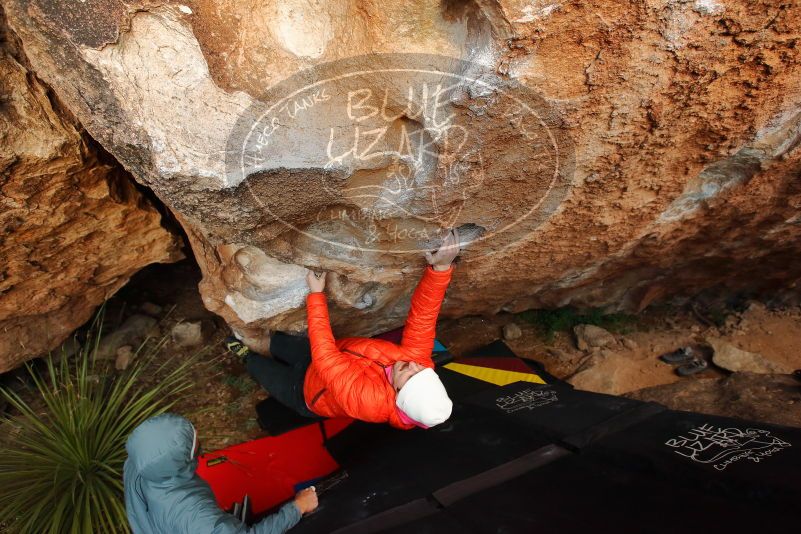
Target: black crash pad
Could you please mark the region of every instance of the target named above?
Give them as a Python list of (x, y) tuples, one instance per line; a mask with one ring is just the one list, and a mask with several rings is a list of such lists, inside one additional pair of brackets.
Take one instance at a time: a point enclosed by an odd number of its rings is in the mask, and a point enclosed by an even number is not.
[(686, 489), (693, 489), (725, 496), (733, 507), (750, 503), (795, 507), (801, 506), (801, 429), (767, 424), (739, 419), (676, 411), (664, 411), (621, 432), (609, 435), (597, 441), (591, 449), (591, 454), (600, 461), (611, 463), (646, 474), (649, 478)]
[(801, 516), (799, 510), (776, 503), (744, 502), (731, 501), (726, 494), (697, 487), (683, 487), (662, 479), (654, 478), (634, 465), (622, 465), (606, 462), (594, 456), (580, 454), (568, 456), (529, 472), (504, 484), (472, 495), (439, 511), (447, 519), (430, 517), (402, 526), (408, 533), (442, 532), (437, 524), (450, 523), (459, 527), (455, 532), (521, 534), (533, 533), (556, 534), (598, 532), (666, 534), (682, 533), (705, 534), (723, 532), (737, 533), (744, 532), (786, 533), (796, 531)]
[(511, 425), (486, 411), (456, 402), (451, 419), (447, 422), (427, 430), (417, 429), (406, 431), (397, 430), (385, 425), (377, 425), (358, 422), (328, 441), (327, 446), (332, 455), (348, 474), (348, 478), (326, 496), (319, 512), (304, 519), (293, 531), (302, 532), (330, 532), (395, 508), (422, 499), (416, 506), (425, 506), (427, 497), (452, 484), (492, 469), (551, 444), (540, 433)]
[(665, 409), (660, 405), (626, 398), (578, 390), (560, 383), (544, 385), (525, 382), (518, 382), (501, 387), (496, 387), (473, 395), (464, 402), (488, 411), (495, 417), (511, 424), (533, 429), (544, 434), (567, 448), (582, 448), (608, 434), (619, 431)]
[[(793, 532), (801, 521), (801, 429), (663, 409), (658, 406), (561, 387), (521, 383), (481, 392), (458, 404), (451, 425), (402, 433), (380, 425), (356, 424), (331, 440), (331, 450), (350, 477), (321, 501), (321, 510), (296, 526), (297, 532), (335, 532), (346, 534), (374, 532), (547, 533), (582, 533), (592, 530), (626, 533)], [(529, 408), (526, 402), (549, 397), (550, 393), (508, 400), (531, 387), (556, 392), (557, 400)], [(557, 444), (575, 445), (569, 450)]]
[[(576, 390), (554, 379), (546, 385), (521, 382), (500, 387), (439, 367), (438, 372), (456, 405), (450, 421), (433, 429), (405, 431), (358, 422), (331, 439), (326, 446), (349, 476), (321, 498), (319, 511), (303, 519), (293, 533), (334, 532), (345, 534), (376, 532), (457, 533), (584, 533), (591, 531), (626, 533), (795, 532), (801, 520), (801, 430), (742, 420), (667, 410), (658, 404)], [(503, 344), (496, 343), (475, 352), (476, 357), (516, 356)], [(525, 362), (547, 380), (549, 375), (534, 362)]]
[(577, 454), (567, 455), (497, 486), (477, 492), (402, 527), (415, 532), (436, 532), (440, 525), (449, 523), (463, 532), (544, 533), (582, 533), (593, 530), (627, 533), (792, 532), (797, 530), (801, 519), (801, 430), (736, 419), (665, 410), (621, 430), (603, 435)]

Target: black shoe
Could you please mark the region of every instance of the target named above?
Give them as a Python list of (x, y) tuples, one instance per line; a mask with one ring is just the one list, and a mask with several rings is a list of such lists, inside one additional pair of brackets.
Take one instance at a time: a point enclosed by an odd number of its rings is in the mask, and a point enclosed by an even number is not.
[(696, 356), (695, 353), (691, 347), (683, 347), (675, 351), (661, 355), (659, 359), (664, 362), (673, 365), (677, 365), (691, 363)]
[(235, 337), (234, 336), (230, 336), (224, 339), (224, 344), (227, 350), (238, 357), (243, 359), (251, 352), (250, 349)]
[(693, 358), (691, 362), (681, 366), (676, 369), (676, 373), (680, 376), (684, 377), (692, 375), (703, 371), (708, 368), (708, 364), (705, 360), (698, 358)]

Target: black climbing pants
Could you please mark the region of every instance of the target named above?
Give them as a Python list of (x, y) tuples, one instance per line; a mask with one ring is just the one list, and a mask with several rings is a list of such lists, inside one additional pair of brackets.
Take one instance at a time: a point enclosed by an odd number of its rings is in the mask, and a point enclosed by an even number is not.
[(278, 332), (271, 337), (270, 346), (270, 352), (273, 358), (266, 357), (252, 352), (246, 356), (245, 361), (246, 368), (252, 377), (279, 402), (300, 414), (307, 417), (319, 417), (308, 409), (303, 392), (303, 388), (306, 371), (311, 363), (311, 352), (310, 343), (307, 337), (291, 335)]

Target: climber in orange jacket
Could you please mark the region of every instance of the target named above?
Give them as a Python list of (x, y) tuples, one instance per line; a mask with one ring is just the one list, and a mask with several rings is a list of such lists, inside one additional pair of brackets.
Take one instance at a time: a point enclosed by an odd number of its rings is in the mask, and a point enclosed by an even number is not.
[(431, 356), (434, 344), (436, 322), (442, 302), (453, 271), (452, 263), (459, 252), (459, 238), (457, 230), (451, 230), (436, 253), (426, 253), (428, 266), (412, 297), (410, 309), (400, 345), (382, 339), (354, 337), (335, 340), (330, 325), (325, 293), (325, 273), (318, 275), (310, 271), (307, 276), (310, 292), (307, 297), (308, 339), (277, 333), (271, 340), (270, 351), (274, 358), (267, 358), (253, 353), (233, 338), (226, 342), (230, 351), (244, 356), (246, 365), (252, 376), (279, 401), (306, 416), (347, 416), (369, 422), (388, 423), (397, 428), (408, 429), (417, 426), (427, 428), (444, 422), (451, 415), (452, 403), (435, 371)]
[(418, 426), (430, 427), (443, 422), (450, 416), (452, 405), (442, 384), (433, 369), (432, 354), (437, 316), (453, 271), (452, 262), (458, 252), (458, 233), (451, 231), (436, 254), (427, 254), (430, 263), (412, 297), (410, 309), (400, 346), (385, 340), (370, 338), (343, 338), (336, 342), (331, 329), (324, 290), (325, 279), (310, 272), (307, 279), (311, 292), (307, 297), (308, 332), (311, 345), (312, 361), (304, 379), (304, 394), (309, 410), (325, 417), (348, 416), (368, 422), (387, 422), (396, 427), (406, 429)]

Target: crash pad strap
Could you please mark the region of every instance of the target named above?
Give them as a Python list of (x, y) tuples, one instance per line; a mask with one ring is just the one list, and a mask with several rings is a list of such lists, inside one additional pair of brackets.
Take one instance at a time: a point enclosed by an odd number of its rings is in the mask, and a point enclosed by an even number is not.
[(451, 484), (434, 492), (430, 498), (421, 498), (390, 509), (334, 531), (335, 534), (369, 534), (404, 525), (434, 514), (443, 508), (486, 489), (494, 487), (567, 455), (571, 454), (569, 450), (553, 444), (549, 444), (513, 460), (484, 472)]
[(439, 509), (436, 504), (425, 498), (420, 498), (369, 517), (354, 524), (337, 529), (331, 534), (370, 534), (412, 522), (425, 517), (435, 514)]
[(445, 368), (477, 379), (497, 385), (502, 386), (522, 381), (543, 384), (547, 383), (538, 375), (533, 373), (527, 373), (482, 367), (453, 362), (445, 365)]
[(501, 484), (569, 454), (571, 451), (554, 444), (549, 444), (516, 459), (476, 475), (451, 484), (433, 493), (433, 497), (443, 506), (448, 506), (464, 498), (484, 490)]

